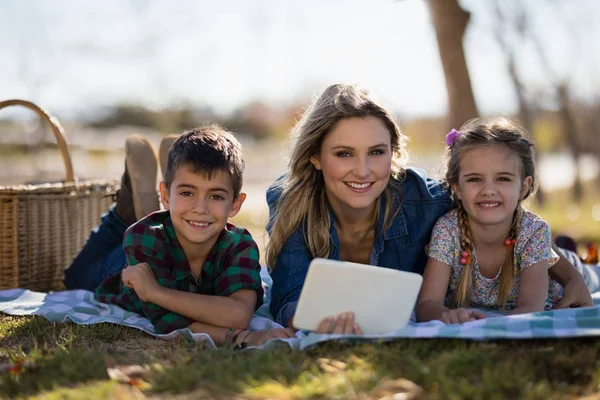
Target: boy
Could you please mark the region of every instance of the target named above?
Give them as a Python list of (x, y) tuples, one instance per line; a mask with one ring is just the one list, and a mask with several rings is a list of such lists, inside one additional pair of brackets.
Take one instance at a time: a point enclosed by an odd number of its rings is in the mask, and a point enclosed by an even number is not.
[(105, 280), (94, 292), (97, 299), (141, 314), (151, 320), (157, 333), (165, 333), (188, 326), (193, 332), (208, 333), (217, 344), (259, 344), (272, 337), (292, 337), (293, 333), (287, 329), (255, 332), (246, 330), (254, 312), (263, 302), (258, 247), (248, 232), (229, 223), (228, 218), (235, 217), (247, 196), (241, 190), (244, 165), (240, 144), (232, 134), (214, 125), (186, 132), (175, 141), (169, 150), (164, 179), (160, 186), (161, 199), (165, 210), (152, 213), (128, 228), (125, 234), (124, 245), (128, 267)]

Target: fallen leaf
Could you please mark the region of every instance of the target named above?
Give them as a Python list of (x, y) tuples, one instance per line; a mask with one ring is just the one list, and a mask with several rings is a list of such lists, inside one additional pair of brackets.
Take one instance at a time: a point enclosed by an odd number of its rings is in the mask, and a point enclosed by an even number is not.
[(112, 357), (106, 356), (104, 358), (108, 376), (110, 379), (136, 387), (143, 390), (149, 387), (149, 384), (144, 380), (148, 375), (150, 371), (149, 367), (138, 365), (117, 365), (115, 361)]
[(373, 398), (381, 400), (414, 400), (423, 398), (424, 394), (424, 390), (420, 386), (409, 380), (401, 378), (400, 379), (390, 380), (386, 380), (379, 383), (375, 388), (371, 390), (370, 395)]

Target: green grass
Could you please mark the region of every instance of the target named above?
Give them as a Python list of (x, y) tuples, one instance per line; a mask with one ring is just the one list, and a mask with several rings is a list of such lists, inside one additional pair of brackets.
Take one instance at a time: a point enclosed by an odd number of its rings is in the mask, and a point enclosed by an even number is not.
[[(303, 352), (290, 350), (284, 345), (265, 351), (233, 352), (227, 349), (217, 350), (181, 340), (161, 341), (135, 329), (109, 324), (85, 326), (68, 323), (51, 323), (40, 317), (17, 317), (0, 314), (0, 363), (23, 358), (36, 364), (38, 369), (26, 370), (20, 374), (0, 374), (0, 397), (12, 398), (37, 396), (48, 399), (93, 398), (138, 398), (153, 396), (181, 395), (185, 398), (275, 398), (286, 399), (309, 398), (378, 398), (407, 390), (422, 390), (421, 397), (457, 399), (500, 398), (555, 399), (587, 395), (600, 389), (600, 341), (591, 339), (476, 342), (453, 340), (398, 340), (394, 342), (350, 345), (339, 343), (327, 343)], [(150, 372), (146, 378), (147, 385), (142, 389), (108, 379), (104, 356), (110, 356), (120, 365), (146, 365)]]

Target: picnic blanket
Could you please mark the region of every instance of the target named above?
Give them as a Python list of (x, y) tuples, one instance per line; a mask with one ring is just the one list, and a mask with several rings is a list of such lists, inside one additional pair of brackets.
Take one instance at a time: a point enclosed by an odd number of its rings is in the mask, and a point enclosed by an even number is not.
[[(478, 340), (501, 339), (556, 338), (600, 336), (600, 292), (593, 294), (595, 306), (581, 309), (569, 309), (509, 316), (500, 316), (496, 313), (488, 313), (489, 318), (458, 325), (446, 325), (438, 321), (423, 323), (410, 322), (406, 328), (381, 335), (351, 335), (321, 334), (299, 331), (295, 338), (272, 340), (261, 347), (269, 347), (284, 343), (295, 349), (307, 349), (319, 343), (331, 340), (362, 341), (387, 341), (400, 338), (449, 338)], [(51, 321), (60, 322), (72, 321), (77, 324), (114, 323), (139, 329), (151, 335), (164, 339), (172, 339), (180, 335), (212, 347), (217, 347), (207, 334), (195, 334), (185, 328), (165, 335), (155, 334), (153, 327), (149, 320), (137, 314), (124, 310), (117, 306), (96, 302), (92, 292), (82, 290), (42, 293), (22, 289), (0, 290), (0, 311), (12, 315), (40, 315)], [(271, 280), (267, 272), (263, 269), (262, 274), (265, 290), (265, 303), (255, 314), (250, 324), (250, 329), (266, 329), (282, 327), (274, 322), (268, 310)]]

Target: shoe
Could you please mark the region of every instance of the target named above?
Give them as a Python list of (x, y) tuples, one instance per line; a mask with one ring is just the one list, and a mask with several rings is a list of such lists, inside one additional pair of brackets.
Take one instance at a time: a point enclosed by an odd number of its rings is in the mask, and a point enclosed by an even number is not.
[(125, 147), (126, 159), (126, 172), (130, 178), (131, 195), (135, 212), (136, 221), (155, 211), (160, 210), (159, 200), (156, 183), (157, 173), (157, 157), (153, 146), (150, 141), (143, 136), (139, 135), (133, 135), (127, 138)]
[(115, 203), (115, 212), (128, 227), (137, 221), (133, 201), (133, 197), (130, 179), (127, 168), (127, 163), (125, 162), (124, 172), (121, 179), (120, 188), (114, 196), (113, 200)]
[(171, 147), (174, 142), (180, 135), (173, 134), (167, 136), (162, 139), (159, 148), (159, 162), (163, 179), (163, 181), (166, 171), (168, 159), (168, 153)]

